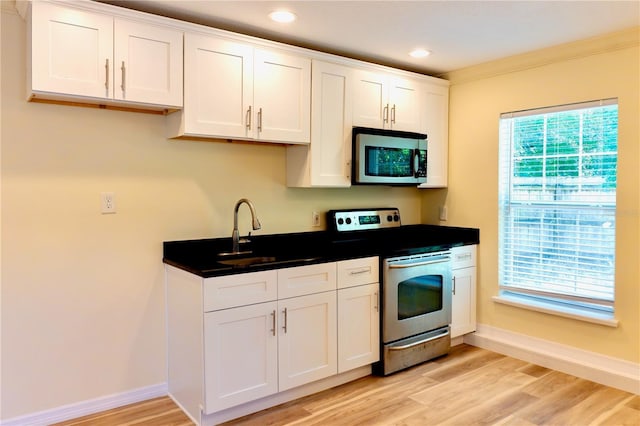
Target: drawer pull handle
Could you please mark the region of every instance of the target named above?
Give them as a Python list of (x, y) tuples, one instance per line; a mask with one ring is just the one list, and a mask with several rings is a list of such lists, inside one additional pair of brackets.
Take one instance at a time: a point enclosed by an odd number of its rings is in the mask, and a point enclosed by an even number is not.
[(372, 270), (371, 269), (370, 267), (366, 267), (359, 269), (350, 271), (350, 275), (357, 275), (361, 274), (368, 273)]
[(442, 333), (435, 336), (430, 337), (423, 340), (405, 345), (399, 346), (390, 346), (389, 349), (391, 351), (395, 351), (408, 349), (437, 339), (449, 335), (449, 331), (447, 331)]
[(467, 260), (472, 258), (472, 257), (471, 253), (467, 253), (463, 254), (460, 254), (456, 255), (456, 260), (458, 261), (463, 260)]

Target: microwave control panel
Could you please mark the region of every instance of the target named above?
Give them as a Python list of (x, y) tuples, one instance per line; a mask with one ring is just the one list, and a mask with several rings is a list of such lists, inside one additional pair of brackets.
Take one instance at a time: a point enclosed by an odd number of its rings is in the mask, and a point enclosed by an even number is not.
[(400, 214), (398, 209), (394, 208), (382, 208), (380, 209), (365, 209), (343, 210), (332, 210), (327, 213), (327, 222), (329, 227), (333, 230), (338, 232), (377, 229), (395, 227), (401, 226)]

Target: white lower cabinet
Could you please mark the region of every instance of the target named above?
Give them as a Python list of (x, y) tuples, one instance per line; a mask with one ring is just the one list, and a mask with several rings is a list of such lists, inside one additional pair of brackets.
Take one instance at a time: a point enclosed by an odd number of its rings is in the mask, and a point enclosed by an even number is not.
[(338, 372), (341, 373), (365, 365), (371, 364), (378, 361), (380, 353), (379, 338), (380, 331), (379, 294), (379, 260), (377, 256), (368, 258), (352, 259), (338, 262), (337, 266), (338, 306)]
[(454, 247), (452, 250), (452, 277), (453, 281), (452, 286), (452, 312), (451, 337), (454, 338), (472, 332), (476, 330), (476, 257), (477, 245), (466, 245), (468, 246)]
[(278, 389), (278, 340), (275, 332), (277, 301), (212, 312), (204, 313), (205, 413), (211, 413), (276, 393)]
[(280, 397), (285, 392), (296, 392), (296, 388), (324, 379), (348, 381), (371, 373), (357, 370), (378, 360), (379, 329), (378, 316), (378, 257), (359, 259), (208, 278), (203, 278), (167, 265), (167, 302), (169, 393), (198, 424), (208, 424), (211, 418), (221, 415), (228, 419), (235, 417), (230, 412), (254, 401)]
[(365, 365), (379, 361), (379, 284), (375, 283), (338, 290), (338, 372), (344, 372)]
[(333, 375), (337, 373), (336, 326), (336, 296), (335, 291), (331, 291), (287, 299), (278, 301), (279, 323), (278, 344), (279, 390), (282, 391)]

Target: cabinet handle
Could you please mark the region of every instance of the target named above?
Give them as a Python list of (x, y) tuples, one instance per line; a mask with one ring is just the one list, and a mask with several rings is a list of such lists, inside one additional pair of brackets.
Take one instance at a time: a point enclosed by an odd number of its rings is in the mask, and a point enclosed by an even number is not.
[(388, 123), (389, 113), (389, 108), (388, 104), (384, 107), (383, 112), (383, 121), (384, 123)]
[(272, 327), (271, 331), (273, 336), (276, 336), (276, 310), (273, 310), (271, 314), (272, 318)]
[(453, 288), (452, 290), (454, 296), (456, 293), (456, 279), (454, 275), (453, 280)]
[(391, 123), (394, 124), (395, 124), (396, 120), (396, 106), (395, 103), (391, 109)]
[(350, 271), (349, 275), (357, 275), (365, 273), (369, 273), (371, 270), (371, 268), (369, 267), (364, 267), (358, 270), (354, 270)]
[(284, 323), (283, 328), (285, 335), (287, 332), (287, 308), (284, 308), (283, 312), (284, 316)]
[(262, 131), (262, 108), (259, 108), (259, 110), (257, 116), (258, 121), (258, 125), (257, 129), (259, 133), (260, 132)]
[(379, 294), (377, 290), (374, 294), (375, 300), (375, 305), (374, 307), (376, 312), (379, 312)]
[(121, 87), (123, 94), (125, 91), (125, 77), (126, 73), (125, 72), (126, 70), (124, 61), (122, 61), (121, 70), (122, 76), (122, 80)]
[(251, 124), (252, 116), (251, 112), (252, 110), (252, 106), (249, 106), (247, 113), (246, 122), (247, 123), (246, 126), (247, 130), (251, 130), (251, 128), (252, 122)]
[(105, 62), (105, 87), (108, 92), (109, 89), (109, 59), (107, 58)]

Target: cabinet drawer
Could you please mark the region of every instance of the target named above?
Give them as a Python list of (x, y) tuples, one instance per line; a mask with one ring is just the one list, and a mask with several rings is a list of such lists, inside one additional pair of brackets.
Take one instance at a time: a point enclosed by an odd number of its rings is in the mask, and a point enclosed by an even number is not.
[(278, 299), (294, 297), (328, 291), (336, 289), (336, 262), (325, 263), (280, 269), (277, 271), (278, 275)]
[(337, 288), (344, 288), (379, 282), (379, 261), (377, 256), (346, 260), (337, 262)]
[(452, 255), (452, 269), (457, 269), (462, 268), (471, 267), (476, 265), (476, 253), (477, 245), (467, 245), (465, 246), (455, 247), (451, 249)]
[(276, 270), (269, 271), (265, 271), (208, 278), (204, 280), (204, 295), (203, 306), (205, 312), (258, 303), (277, 300), (277, 279), (278, 275)]

